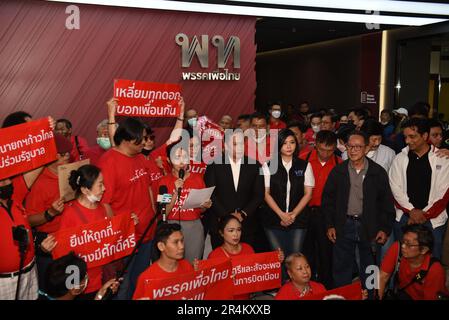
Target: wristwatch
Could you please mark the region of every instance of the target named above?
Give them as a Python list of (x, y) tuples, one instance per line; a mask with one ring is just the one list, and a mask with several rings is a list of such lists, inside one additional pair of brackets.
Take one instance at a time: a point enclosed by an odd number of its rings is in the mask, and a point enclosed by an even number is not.
[(48, 223), (49, 222), (51, 221), (54, 220), (55, 216), (52, 216), (48, 211), (47, 209), (44, 213), (44, 216)]

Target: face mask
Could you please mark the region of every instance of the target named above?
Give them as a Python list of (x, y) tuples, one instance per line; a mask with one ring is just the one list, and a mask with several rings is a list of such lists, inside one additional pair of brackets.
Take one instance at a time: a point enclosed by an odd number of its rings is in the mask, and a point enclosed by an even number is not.
[(13, 184), (11, 183), (5, 186), (1, 187), (0, 188), (0, 199), (4, 200), (8, 200), (12, 197), (14, 189), (13, 188)]
[(86, 196), (88, 200), (92, 203), (95, 203), (100, 201), (101, 199), (101, 197), (98, 197), (92, 194), (89, 194)]
[(281, 111), (277, 110), (273, 110), (271, 114), (273, 118), (277, 119), (280, 118), (281, 114)]
[(387, 125), (388, 123), (388, 121), (381, 121), (382, 126), (383, 125)]
[(148, 156), (151, 152), (151, 150), (143, 148), (141, 152), (144, 156)]
[(320, 130), (320, 125), (313, 125), (311, 126), (314, 133), (318, 133)]
[(372, 158), (374, 156), (375, 152), (375, 151), (372, 150), (368, 152), (367, 155), (368, 158)]
[(97, 139), (97, 143), (102, 149), (107, 150), (111, 148), (111, 143), (109, 138), (103, 137), (98, 137)]
[(189, 126), (193, 128), (194, 127), (196, 126), (197, 122), (197, 118), (195, 117), (188, 120), (188, 122)]

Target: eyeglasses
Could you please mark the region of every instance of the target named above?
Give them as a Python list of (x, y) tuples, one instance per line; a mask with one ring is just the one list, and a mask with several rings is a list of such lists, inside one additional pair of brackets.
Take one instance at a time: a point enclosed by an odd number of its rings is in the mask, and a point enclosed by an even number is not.
[(347, 149), (352, 150), (359, 151), (366, 146), (358, 145), (350, 145), (348, 144), (346, 145)]
[(417, 244), (412, 244), (407, 242), (401, 241), (400, 242), (401, 246), (409, 248), (415, 247), (419, 247), (421, 245)]

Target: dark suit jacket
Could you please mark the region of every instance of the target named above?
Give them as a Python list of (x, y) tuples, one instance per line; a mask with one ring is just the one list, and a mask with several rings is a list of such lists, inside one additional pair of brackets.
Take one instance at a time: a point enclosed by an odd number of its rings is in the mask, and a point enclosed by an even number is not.
[[(390, 235), (395, 217), (395, 212), (393, 198), (389, 183), (388, 176), (385, 170), (379, 165), (369, 158), (369, 167), (363, 182), (363, 213), (361, 216), (361, 239), (370, 241), (374, 240), (377, 232), (381, 230)], [(350, 188), (350, 181), (348, 167), (349, 160), (347, 160), (333, 168), (326, 182), (322, 196), (322, 204), (321, 209), (325, 216), (327, 228), (336, 228), (337, 238), (342, 236), (346, 219)]]
[(243, 157), (240, 172), (237, 193), (235, 190), (232, 172), (231, 165), (225, 163), (225, 158), (222, 159), (222, 164), (213, 163), (208, 165), (204, 177), (205, 183), (207, 187), (215, 186), (216, 187), (211, 198), (213, 204), (206, 214), (206, 224), (213, 235), (213, 233), (218, 234), (218, 222), (220, 218), (233, 212), (238, 208), (246, 212), (248, 216), (243, 222), (243, 239), (254, 234), (256, 227), (256, 210), (263, 201), (264, 197), (264, 182), (261, 167), (259, 163), (253, 164), (249, 164), (247, 157)]

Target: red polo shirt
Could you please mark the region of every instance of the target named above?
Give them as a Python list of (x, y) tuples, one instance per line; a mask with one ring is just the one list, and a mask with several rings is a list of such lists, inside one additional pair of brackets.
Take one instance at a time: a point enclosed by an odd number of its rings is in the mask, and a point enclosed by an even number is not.
[[(30, 192), (26, 198), (25, 206), (26, 206), (28, 216), (40, 214), (51, 207), (53, 202), (60, 198), (59, 189), (58, 176), (52, 172), (46, 167), (33, 185)], [(57, 215), (53, 220), (36, 227), (39, 232), (52, 233), (58, 231), (60, 226), (61, 215)]]
[[(308, 160), (312, 167), (313, 172), (315, 180), (315, 186), (312, 194), (312, 198), (308, 204), (310, 206), (321, 206), (321, 202), (322, 194), (325, 184), (329, 175), (332, 170), (336, 165), (335, 155), (330, 156), (332, 157), (323, 165), (322, 165), (318, 158), (315, 148), (311, 153)], [(300, 156), (301, 159), (306, 160), (308, 153), (305, 153)], [(338, 163), (342, 162), (341, 158), (337, 158)]]
[(325, 287), (321, 284), (310, 280), (309, 284), (311, 289), (305, 295), (301, 297), (300, 291), (297, 289), (291, 281), (290, 281), (288, 282), (282, 286), (276, 295), (275, 300), (300, 300), (307, 296), (323, 293), (327, 291)]
[(178, 266), (176, 271), (172, 272), (168, 272), (162, 269), (157, 262), (154, 263), (148, 268), (139, 276), (136, 289), (133, 296), (133, 299), (137, 299), (145, 297), (145, 281), (153, 279), (165, 279), (174, 277), (186, 273), (195, 272), (192, 266), (187, 260), (183, 259), (178, 261)]
[[(190, 209), (181, 209), (191, 190), (194, 189), (205, 189), (205, 184), (201, 175), (197, 174), (190, 173), (189, 177), (184, 181), (184, 186), (182, 189), (180, 199), (175, 204), (172, 210), (167, 215), (167, 219), (171, 220), (175, 220), (190, 221), (199, 219), (202, 213), (200, 208)], [(159, 180), (158, 185), (163, 185), (167, 186), (169, 193), (174, 194), (175, 190), (175, 182), (177, 178), (171, 174), (168, 175)]]
[[(81, 137), (81, 136), (77, 136), (78, 137), (78, 148), (77, 148), (76, 141), (75, 141), (75, 135), (73, 135), (70, 137), (70, 141), (72, 143), (72, 146), (73, 146), (72, 151), (70, 152), (70, 160), (71, 160), (71, 162), (75, 162), (80, 160), (80, 152), (84, 154), (88, 151), (89, 147), (88, 144), (85, 138)], [(80, 152), (78, 152), (78, 148), (79, 148)]]
[(271, 129), (277, 129), (279, 129), (277, 130), (283, 129), (287, 127), (286, 123), (281, 120), (279, 120), (276, 124), (274, 121), (270, 120), (269, 126), (271, 131)]
[(28, 191), (27, 187), (22, 175), (18, 176), (12, 180), (14, 190), (12, 198), (11, 214), (13, 218), (11, 218), (6, 209), (2, 206), (0, 206), (0, 233), (1, 237), (0, 246), (0, 273), (10, 273), (18, 271), (20, 267), (20, 259), (18, 242), (13, 240), (12, 228), (19, 225), (24, 225), (28, 232), (29, 243), (25, 257), (24, 266), (28, 266), (34, 258), (34, 243), (32, 233), (26, 217), (26, 212), (21, 202)]
[(87, 149), (84, 155), (84, 159), (90, 159), (90, 164), (93, 165), (98, 166), (99, 161), (101, 157), (107, 150), (106, 150), (102, 148), (98, 145), (93, 146), (95, 147), (91, 147)]
[[(431, 255), (427, 253), (422, 264), (419, 268), (412, 268), (406, 258), (402, 257), (400, 263), (398, 275), (399, 279), (399, 286), (402, 287), (406, 286), (416, 275), (420, 271), (429, 269), (427, 274), (423, 279), (422, 283), (416, 282), (412, 284), (405, 289), (406, 293), (414, 300), (437, 300), (437, 292), (448, 292), (445, 286), (445, 271), (439, 262), (434, 262), (430, 268), (429, 266)], [(393, 274), (395, 267), (399, 251), (399, 243), (395, 242), (388, 250), (381, 264), (381, 270), (389, 274)]]
[[(124, 155), (113, 148), (109, 150), (101, 157), (99, 165), (103, 174), (104, 184), (106, 189), (101, 202), (109, 204), (115, 214), (126, 213), (134, 213), (138, 216), (139, 222), (136, 226), (136, 238), (140, 239), (154, 214), (149, 192), (150, 191), (151, 183), (147, 169), (147, 161), (142, 154), (131, 157)], [(152, 239), (155, 232), (156, 224), (155, 222), (143, 241), (146, 242)]]

